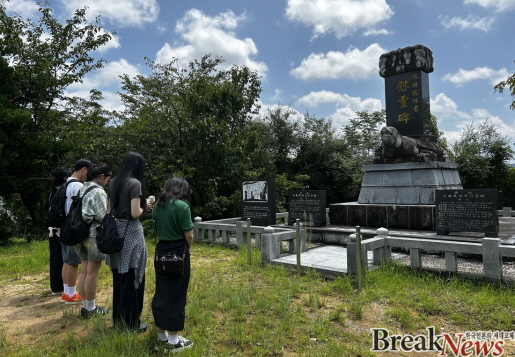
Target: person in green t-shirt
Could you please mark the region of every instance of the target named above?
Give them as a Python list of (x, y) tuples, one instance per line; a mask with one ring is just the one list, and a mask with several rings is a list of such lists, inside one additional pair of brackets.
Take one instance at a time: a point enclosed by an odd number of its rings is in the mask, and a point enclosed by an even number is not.
[(166, 352), (176, 352), (192, 346), (194, 343), (178, 334), (184, 329), (186, 299), (190, 275), (190, 255), (189, 251), (193, 242), (193, 226), (190, 208), (190, 190), (188, 182), (183, 178), (175, 177), (167, 181), (164, 189), (160, 192), (153, 208), (152, 215), (155, 225), (158, 242), (156, 246), (156, 255), (161, 256), (167, 253), (174, 253), (178, 256), (184, 256), (184, 275), (168, 275), (156, 274), (155, 294), (152, 300), (152, 309), (158, 337), (158, 345), (156, 349)]

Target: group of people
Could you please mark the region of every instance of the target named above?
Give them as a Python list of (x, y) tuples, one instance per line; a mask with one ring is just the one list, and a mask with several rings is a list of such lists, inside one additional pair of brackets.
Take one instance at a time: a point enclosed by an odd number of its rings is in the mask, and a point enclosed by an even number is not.
[[(71, 174), (64, 169), (56, 169), (53, 194), (60, 185), (66, 184), (65, 214), (69, 213), (73, 196), (82, 196), (82, 215), (84, 222), (91, 224), (89, 236), (74, 246), (62, 245), (59, 240), (60, 229), (49, 227), (50, 269), (50, 286), (53, 295), (61, 295), (61, 301), (67, 304), (82, 304), (80, 315), (84, 318), (108, 314), (108, 308), (96, 304), (97, 282), (101, 264), (104, 259), (111, 270), (113, 281), (112, 310), (113, 326), (139, 332), (145, 332), (148, 325), (140, 320), (143, 308), (147, 252), (142, 225), (138, 219), (146, 212), (151, 212), (155, 225), (157, 237), (156, 254), (161, 255), (172, 252), (184, 257), (184, 273), (180, 275), (168, 275), (156, 274), (155, 294), (152, 300), (152, 310), (158, 338), (158, 348), (167, 351), (178, 351), (192, 346), (192, 342), (179, 335), (184, 328), (186, 299), (190, 277), (190, 249), (193, 242), (193, 227), (190, 208), (190, 188), (186, 179), (175, 177), (168, 180), (154, 203), (146, 199), (144, 183), (145, 161), (139, 153), (129, 151), (123, 159), (116, 176), (109, 185), (108, 194), (104, 189), (113, 174), (107, 164), (96, 165), (85, 159), (78, 160)], [(121, 252), (106, 255), (99, 251), (96, 244), (97, 228), (108, 213), (115, 217), (118, 235), (125, 238)], [(85, 192), (92, 186), (100, 188)]]

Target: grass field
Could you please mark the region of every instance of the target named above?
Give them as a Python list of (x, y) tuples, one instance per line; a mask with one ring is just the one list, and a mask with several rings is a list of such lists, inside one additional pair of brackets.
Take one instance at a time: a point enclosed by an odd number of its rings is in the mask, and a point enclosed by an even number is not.
[[(347, 276), (330, 279), (323, 278), (313, 271), (300, 275), (281, 267), (260, 265), (260, 251), (252, 251), (253, 264), (248, 265), (246, 251), (196, 243), (192, 250), (192, 275), (188, 298), (186, 328), (183, 335), (195, 342), (192, 349), (181, 352), (181, 356), (437, 356), (438, 352), (371, 352), (372, 342), (370, 328), (386, 328), (393, 334), (426, 334), (426, 327), (435, 326), (436, 331), (453, 334), (468, 331), (515, 331), (515, 297), (514, 288), (413, 270), (392, 263), (365, 275), (363, 292), (357, 292), (353, 279)], [(154, 290), (154, 272), (151, 264), (147, 264), (146, 302), (142, 319), (152, 327), (145, 334), (134, 334), (111, 329), (111, 315), (88, 320), (80, 320), (77, 307), (64, 307), (48, 292), (47, 241), (24, 242), (20, 239), (0, 248), (0, 282), (2, 286), (0, 321), (0, 356), (133, 356), (160, 355), (151, 352), (156, 339), (149, 302)], [(97, 302), (110, 308), (111, 276), (108, 267), (102, 266)], [(513, 341), (507, 339), (503, 355), (515, 352)], [(150, 258), (154, 250), (154, 239), (146, 239)]]

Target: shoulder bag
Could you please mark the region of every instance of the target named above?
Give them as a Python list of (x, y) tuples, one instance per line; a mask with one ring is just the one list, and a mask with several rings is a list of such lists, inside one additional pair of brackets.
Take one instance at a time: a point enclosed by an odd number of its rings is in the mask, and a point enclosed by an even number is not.
[(165, 275), (184, 275), (184, 269), (185, 249), (182, 256), (182, 257), (175, 254), (176, 253), (170, 252), (166, 253), (160, 256), (158, 255), (156, 249), (154, 260), (154, 266), (156, 274)]
[(111, 207), (110, 212), (106, 213), (102, 221), (101, 225), (96, 228), (97, 230), (96, 243), (99, 251), (105, 254), (113, 254), (117, 253), (121, 251), (123, 247), (125, 234), (130, 223), (130, 219), (127, 223), (125, 229), (124, 234), (121, 238), (118, 234), (117, 228), (117, 224), (115, 218), (112, 214), (112, 210), (118, 201), (121, 193), (121, 189), (125, 185), (122, 185)]

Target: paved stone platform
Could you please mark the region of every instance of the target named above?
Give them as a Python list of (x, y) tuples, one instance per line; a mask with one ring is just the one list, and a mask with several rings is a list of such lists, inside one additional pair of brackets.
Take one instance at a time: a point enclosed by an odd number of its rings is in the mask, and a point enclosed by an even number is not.
[[(347, 251), (346, 247), (331, 245), (312, 248), (305, 252), (301, 253), (301, 269), (304, 270), (311, 268), (313, 268), (325, 275), (330, 275), (347, 274)], [(295, 254), (276, 259), (272, 261), (272, 264), (278, 264), (296, 268), (297, 263)], [(376, 266), (372, 265), (372, 252), (368, 252), (368, 262), (369, 270), (376, 268)], [(399, 253), (392, 253), (392, 259), (399, 259), (407, 256), (407, 254)]]
[[(347, 250), (344, 246), (334, 245), (323, 245), (318, 247), (312, 248), (305, 252), (301, 253), (301, 269), (306, 270), (310, 268), (314, 268), (324, 275), (337, 275), (347, 273)], [(411, 237), (437, 239), (452, 239), (465, 242), (480, 242), (484, 234), (468, 232), (455, 232), (449, 235), (443, 236), (438, 236), (435, 231), (411, 231), (403, 229), (397, 230), (390, 230), (389, 235), (403, 237)], [(515, 217), (499, 217), (499, 236), (502, 244), (515, 244)], [(296, 259), (296, 255), (292, 254), (273, 260), (272, 264), (284, 265), (295, 269), (297, 264)], [(347, 226), (329, 226), (321, 229), (332, 230), (344, 230), (349, 234), (355, 231), (355, 227)], [(361, 227), (361, 231), (363, 235), (374, 235), (377, 228), (365, 227)], [(400, 259), (407, 256), (407, 254), (401, 253), (392, 253), (392, 259)], [(372, 260), (372, 252), (368, 252), (368, 261), (369, 269), (373, 269)]]

